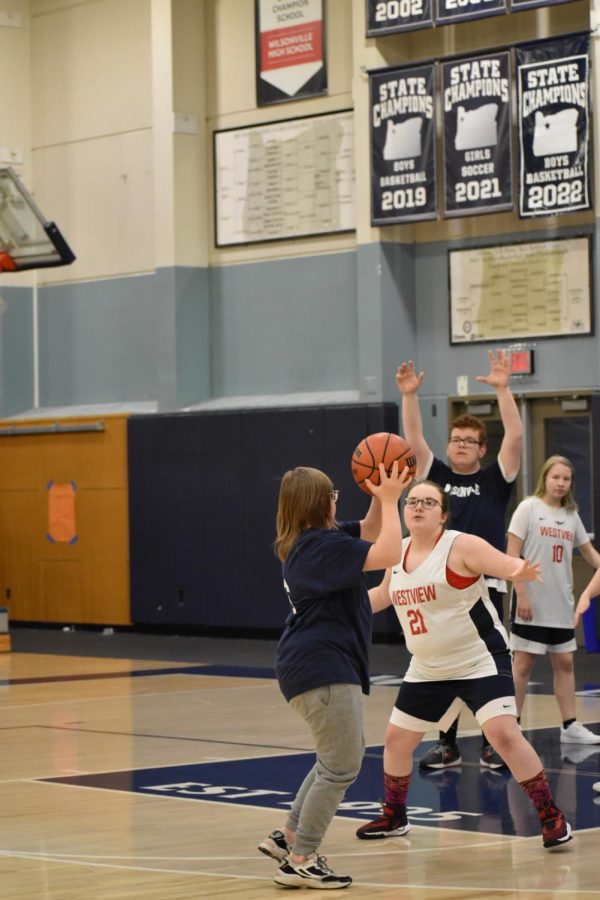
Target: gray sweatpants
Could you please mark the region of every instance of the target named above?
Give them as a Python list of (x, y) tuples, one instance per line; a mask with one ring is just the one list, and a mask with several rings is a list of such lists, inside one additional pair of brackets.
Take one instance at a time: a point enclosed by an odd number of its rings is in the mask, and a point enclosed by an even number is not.
[(309, 691), (292, 699), (290, 705), (307, 722), (314, 738), (317, 758), (315, 764), (306, 777), (297, 793), (285, 826), (296, 833), (293, 851), (299, 855), (307, 855), (319, 848), (328, 827), (349, 786), (355, 781), (359, 773), (365, 748), (363, 732), (363, 697), (360, 685), (350, 684), (333, 684)]

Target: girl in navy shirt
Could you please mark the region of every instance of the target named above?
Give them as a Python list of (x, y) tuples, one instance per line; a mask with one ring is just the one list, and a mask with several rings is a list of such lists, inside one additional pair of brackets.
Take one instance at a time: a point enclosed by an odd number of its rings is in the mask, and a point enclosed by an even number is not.
[(394, 465), (389, 476), (380, 465), (380, 486), (367, 482), (374, 496), (365, 520), (345, 523), (336, 522), (337, 492), (328, 476), (316, 469), (301, 466), (284, 474), (281, 482), (277, 518), (276, 552), (283, 563), (284, 583), (292, 609), (276, 651), (276, 673), (283, 696), (308, 724), (316, 746), (316, 762), (299, 789), (283, 829), (275, 829), (258, 848), (281, 863), (274, 880), (281, 885), (318, 887), (326, 889), (349, 887), (352, 878), (335, 874), (317, 851), (344, 794), (359, 774), (364, 751), (362, 694), (369, 694), (369, 654), (372, 613), (363, 572), (385, 568), (397, 561), (401, 538), (398, 498), (412, 479)]

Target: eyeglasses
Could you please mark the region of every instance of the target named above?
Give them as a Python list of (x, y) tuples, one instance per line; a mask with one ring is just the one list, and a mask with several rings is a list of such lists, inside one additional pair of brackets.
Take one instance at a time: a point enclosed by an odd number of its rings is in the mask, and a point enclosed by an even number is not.
[(452, 437), (449, 441), (450, 444), (457, 445), (464, 445), (470, 447), (477, 445), (482, 445), (482, 442), (470, 437), (462, 438), (464, 437)]
[(338, 490), (340, 489), (335, 489), (330, 492), (330, 495), (333, 500), (333, 501), (337, 503), (340, 491)]
[(417, 509), (420, 503), (423, 507), (423, 508), (429, 510), (433, 509), (437, 506), (442, 506), (441, 502), (431, 497), (419, 498), (421, 497), (409, 497), (405, 502), (405, 506), (411, 509)]

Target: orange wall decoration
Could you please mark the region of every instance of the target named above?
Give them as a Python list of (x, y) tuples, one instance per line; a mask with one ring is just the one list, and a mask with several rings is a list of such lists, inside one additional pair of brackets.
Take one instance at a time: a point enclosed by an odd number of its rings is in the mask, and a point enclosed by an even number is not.
[(50, 481), (48, 485), (48, 528), (47, 537), (52, 542), (66, 542), (72, 544), (77, 540), (76, 525), (76, 486), (74, 482), (60, 484)]

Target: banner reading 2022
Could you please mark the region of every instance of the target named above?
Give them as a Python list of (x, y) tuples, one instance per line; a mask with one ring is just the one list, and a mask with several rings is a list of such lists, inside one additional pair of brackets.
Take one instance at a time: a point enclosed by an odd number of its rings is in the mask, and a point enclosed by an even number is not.
[(503, 52), (490, 56), (442, 62), (442, 92), (444, 127), (444, 168), (445, 172), (444, 215), (451, 216), (512, 209), (512, 190), (510, 112), (510, 73), (509, 52)]
[(389, 69), (370, 75), (372, 224), (379, 225), (435, 218), (437, 205), (436, 194), (434, 65), (430, 64), (411, 68)]
[(535, 44), (515, 49), (518, 72), (518, 107), (520, 156), (519, 173), (519, 213), (522, 218), (573, 212), (591, 208), (589, 182), (589, 36), (584, 34)]

